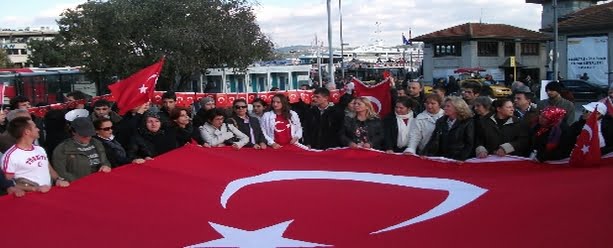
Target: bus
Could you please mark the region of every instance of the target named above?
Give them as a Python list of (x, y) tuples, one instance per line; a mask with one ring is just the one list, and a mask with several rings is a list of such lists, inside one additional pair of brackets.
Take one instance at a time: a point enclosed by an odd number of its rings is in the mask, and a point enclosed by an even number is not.
[(8, 104), (11, 98), (18, 95), (23, 95), (29, 99), (32, 106), (62, 102), (66, 93), (77, 90), (81, 91), (88, 95), (93, 96), (98, 95), (98, 91), (95, 83), (87, 79), (85, 75), (80, 69), (67, 67), (68, 68), (30, 68), (8, 69), (0, 69), (0, 82), (4, 87), (4, 95), (3, 104)]

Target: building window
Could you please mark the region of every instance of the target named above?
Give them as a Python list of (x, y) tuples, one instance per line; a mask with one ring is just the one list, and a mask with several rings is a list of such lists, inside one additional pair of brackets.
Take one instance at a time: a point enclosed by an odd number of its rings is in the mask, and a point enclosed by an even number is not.
[(521, 46), (521, 54), (524, 55), (539, 55), (539, 43), (522, 43)]
[(8, 55), (18, 55), (19, 53), (19, 49), (7, 49), (6, 52)]
[(504, 56), (507, 57), (511, 56), (515, 56), (515, 43), (513, 42), (505, 42), (504, 45)]
[(458, 41), (457, 43), (453, 43), (435, 44), (434, 47), (434, 56), (436, 57), (449, 56), (461, 56), (461, 45)]
[(498, 56), (498, 42), (478, 42), (478, 56)]
[(20, 54), (23, 55), (27, 55), (27, 50), (25, 49), (20, 49)]

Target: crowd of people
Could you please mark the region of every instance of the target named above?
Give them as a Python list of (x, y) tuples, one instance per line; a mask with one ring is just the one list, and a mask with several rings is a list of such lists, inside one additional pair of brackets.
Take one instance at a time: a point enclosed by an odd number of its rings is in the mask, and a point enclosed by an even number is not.
[[(97, 100), (89, 110), (84, 104), (77, 104), (73, 110), (51, 110), (42, 118), (29, 114), (30, 102), (26, 97), (18, 96), (10, 100), (10, 111), (0, 111), (0, 144), (1, 162), (0, 189), (20, 197), (29, 191), (48, 192), (52, 186), (68, 187), (70, 183), (93, 173), (109, 173), (115, 168), (129, 164), (142, 164), (160, 155), (187, 144), (196, 144), (205, 148), (229, 146), (233, 148), (278, 149), (284, 146), (300, 143), (310, 148), (322, 150), (339, 147), (348, 147), (354, 149), (374, 149), (390, 153), (423, 156), (438, 156), (462, 161), (471, 158), (514, 155), (528, 157), (538, 161), (559, 160), (569, 156), (589, 113), (594, 112), (598, 117), (601, 154), (613, 152), (613, 86), (605, 99), (584, 105), (585, 114), (576, 121), (574, 103), (561, 97), (563, 86), (558, 81), (546, 85), (547, 99), (537, 102), (529, 89), (521, 88), (515, 91), (512, 98), (496, 99), (481, 95), (481, 84), (464, 84), (460, 90), (460, 95), (452, 95), (445, 87), (435, 87), (433, 94), (425, 94), (421, 82), (412, 82), (392, 88), (392, 113), (386, 116), (379, 116), (368, 97), (357, 97), (351, 89), (343, 95), (338, 103), (331, 103), (329, 89), (322, 87), (314, 88), (311, 104), (300, 102), (291, 104), (284, 94), (275, 94), (269, 105), (261, 99), (255, 99), (250, 105), (243, 99), (235, 100), (230, 109), (216, 108), (214, 99), (207, 97), (187, 108), (177, 106), (177, 96), (172, 92), (164, 92), (160, 107), (146, 103), (133, 109), (123, 116), (117, 114), (112, 103), (106, 100)], [(76, 101), (87, 98), (82, 92), (75, 91), (67, 94), (67, 100)]]

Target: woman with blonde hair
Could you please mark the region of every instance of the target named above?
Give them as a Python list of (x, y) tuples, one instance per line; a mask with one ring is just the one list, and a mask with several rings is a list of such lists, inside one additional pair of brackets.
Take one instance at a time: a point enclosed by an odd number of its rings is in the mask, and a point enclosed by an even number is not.
[(424, 155), (431, 156), (440, 156), (458, 160), (465, 160), (474, 156), (475, 132), (473, 114), (469, 107), (463, 99), (453, 96), (445, 98), (444, 107), (444, 116), (440, 118), (436, 121), (435, 128), (429, 141), (424, 150)]
[(353, 107), (355, 112), (355, 117), (350, 117), (346, 116), (341, 131), (341, 143), (343, 146), (347, 146), (351, 148), (372, 148), (381, 150), (383, 147), (384, 136), (383, 127), (383, 123), (374, 109), (369, 99), (365, 97), (356, 97), (353, 103)]

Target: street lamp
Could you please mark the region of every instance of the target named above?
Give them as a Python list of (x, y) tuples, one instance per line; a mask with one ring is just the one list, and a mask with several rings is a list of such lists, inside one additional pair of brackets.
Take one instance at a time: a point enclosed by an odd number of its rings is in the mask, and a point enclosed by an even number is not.
[(331, 0), (327, 0), (328, 30), (328, 39), (329, 59), (328, 67), (329, 73), (329, 82), (327, 82), (331, 85), (335, 85), (334, 78), (334, 69), (333, 60), (332, 39), (332, 33), (331, 12)]
[(339, 0), (339, 9), (340, 29), (340, 33), (341, 53), (341, 83), (345, 78), (344, 58), (344, 47), (345, 43), (343, 43), (343, 31), (342, 12), (342, 6), (341, 1), (343, 0)]
[(558, 60), (558, 15), (557, 4), (557, 0), (553, 0), (552, 2), (553, 14), (553, 29), (554, 33), (553, 54), (552, 58), (553, 72), (553, 79), (551, 80), (558, 80), (559, 67)]

